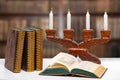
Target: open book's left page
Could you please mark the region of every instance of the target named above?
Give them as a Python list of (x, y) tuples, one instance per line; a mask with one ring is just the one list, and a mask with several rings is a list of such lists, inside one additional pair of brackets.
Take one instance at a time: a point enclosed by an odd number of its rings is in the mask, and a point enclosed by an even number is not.
[(59, 64), (60, 66), (60, 64), (65, 66), (70, 72), (72, 68), (72, 66), (77, 66), (79, 63), (76, 57), (73, 56), (67, 53), (61, 52), (59, 54), (54, 57), (51, 61), (50, 66), (55, 67), (56, 67), (58, 66), (54, 64)]
[(73, 65), (75, 66), (78, 65), (78, 61), (77, 58), (76, 58), (73, 56), (67, 53), (61, 52), (59, 54), (54, 57), (51, 61), (49, 66), (39, 74), (42, 75), (66, 75), (71, 74), (72, 67), (70, 66), (74, 66)]

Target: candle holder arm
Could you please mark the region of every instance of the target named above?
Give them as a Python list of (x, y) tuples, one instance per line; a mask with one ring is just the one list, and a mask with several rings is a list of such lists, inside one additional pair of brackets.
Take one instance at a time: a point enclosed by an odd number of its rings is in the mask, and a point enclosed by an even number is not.
[(79, 57), (83, 60), (90, 61), (98, 64), (102, 64), (101, 63), (100, 59), (96, 56), (92, 54), (88, 51), (87, 52), (87, 53), (83, 55), (80, 54)]
[(91, 47), (92, 46), (94, 46), (98, 44), (102, 44), (107, 43), (110, 39), (105, 38), (107, 39), (96, 38), (92, 38), (94, 39), (90, 39), (86, 41), (81, 41), (83, 42), (79, 43), (78, 47), (81, 48), (87, 48), (87, 49)]
[(98, 57), (97, 57), (89, 52), (88, 49), (82, 48), (69, 48), (69, 50), (68, 50), (70, 54), (74, 55), (76, 58), (77, 56), (81, 58), (81, 60), (86, 61), (90, 61), (95, 63), (100, 64), (101, 62)]
[(71, 47), (77, 48), (77, 46), (78, 46), (76, 42), (70, 39), (61, 39), (57, 37), (49, 36), (47, 36), (47, 39), (50, 41), (52, 41), (60, 44), (67, 48), (73, 48)]

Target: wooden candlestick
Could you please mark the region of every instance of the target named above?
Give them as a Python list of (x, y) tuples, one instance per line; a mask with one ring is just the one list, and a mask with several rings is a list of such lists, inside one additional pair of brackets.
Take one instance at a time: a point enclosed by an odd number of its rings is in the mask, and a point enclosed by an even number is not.
[(93, 35), (93, 30), (92, 29), (88, 30), (84, 29), (83, 32), (84, 41), (88, 41), (86, 40), (92, 39)]
[(48, 36), (56, 37), (55, 36), (56, 32), (57, 31), (53, 29), (51, 30), (46, 30), (47, 37)]
[(84, 35), (83, 34), (84, 40), (85, 41), (83, 41), (79, 43), (78, 43), (72, 39), (73, 35), (73, 31), (71, 30), (64, 30), (64, 39), (58, 38), (59, 37), (55, 36), (55, 32), (57, 31), (53, 30), (46, 30), (47, 35), (47, 39), (49, 40), (60, 44), (67, 48), (68, 48), (68, 53), (69, 53), (75, 56), (79, 56), (82, 60), (85, 60), (100, 64), (101, 63), (99, 59), (100, 58), (98, 58), (90, 53), (88, 50), (90, 47), (98, 44), (102, 44), (107, 43), (110, 39), (110, 35), (111, 31), (107, 30), (102, 30), (101, 33), (101, 38), (92, 38), (93, 30), (85, 30), (83, 31)]
[(110, 37), (110, 35), (111, 31), (109, 30), (101, 30), (101, 38), (104, 39), (109, 39)]
[(71, 30), (64, 30), (64, 39), (72, 39), (73, 37), (73, 32), (75, 31)]

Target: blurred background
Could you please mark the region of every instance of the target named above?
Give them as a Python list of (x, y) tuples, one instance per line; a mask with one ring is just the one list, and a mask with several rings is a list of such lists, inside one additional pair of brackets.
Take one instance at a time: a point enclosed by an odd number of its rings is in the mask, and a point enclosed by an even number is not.
[(66, 48), (65, 48), (62, 46), (53, 42), (47, 41), (46, 38), (45, 29), (48, 29), (49, 21), (48, 23), (50, 9), (53, 8), (54, 18), (54, 29), (58, 30), (57, 31), (57, 35), (60, 37), (63, 37), (63, 29), (66, 29), (66, 15), (69, 8), (72, 16), (72, 30), (73, 28), (75, 32), (74, 35), (74, 40), (77, 42), (81, 42), (83, 39), (83, 29), (85, 29), (85, 19), (86, 11), (89, 10), (91, 17), (91, 29), (95, 30), (94, 31), (94, 37), (100, 37), (100, 30), (104, 29), (103, 28), (103, 17), (105, 10), (108, 14), (109, 18), (109, 28), (112, 32), (111, 36), (111, 40), (106, 44), (102, 45), (97, 45), (90, 48), (90, 50), (91, 52), (99, 57), (120, 57), (120, 9), (120, 0), (0, 0), (0, 58), (4, 58), (5, 54), (5, 51), (7, 36), (8, 31), (14, 27), (18, 27), (35, 26), (39, 27), (44, 30), (43, 35), (44, 35), (43, 46), (43, 57), (52, 57), (59, 53), (61, 51), (65, 51), (66, 53)]

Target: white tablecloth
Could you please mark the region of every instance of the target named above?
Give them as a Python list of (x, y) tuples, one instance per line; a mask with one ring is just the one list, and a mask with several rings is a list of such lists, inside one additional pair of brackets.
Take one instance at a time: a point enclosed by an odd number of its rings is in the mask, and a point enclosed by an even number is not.
[[(20, 73), (14, 73), (8, 70), (4, 67), (5, 60), (4, 59), (0, 59), (0, 80), (120, 80), (120, 58), (101, 58), (102, 65), (108, 68), (107, 72), (105, 73), (101, 79), (91, 78), (78, 77), (62, 76), (45, 76), (37, 75), (41, 72), (40, 71), (28, 72), (26, 72), (22, 70), (21, 71)], [(43, 60), (43, 68), (46, 68), (50, 63), (50, 59), (46, 58), (44, 59)]]

